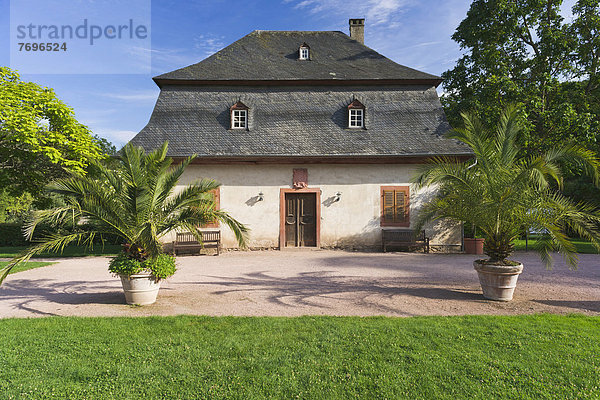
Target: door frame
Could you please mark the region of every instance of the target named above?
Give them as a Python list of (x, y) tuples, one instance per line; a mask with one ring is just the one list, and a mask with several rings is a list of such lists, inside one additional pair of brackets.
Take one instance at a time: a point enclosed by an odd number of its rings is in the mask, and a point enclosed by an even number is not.
[(321, 207), (320, 200), (321, 192), (320, 188), (308, 188), (300, 189), (280, 188), (280, 205), (279, 209), (280, 215), (279, 240), (279, 250), (287, 249), (291, 249), (296, 247), (286, 247), (284, 237), (285, 239), (285, 198), (287, 193), (315, 193), (315, 203), (316, 211), (315, 209), (316, 227), (316, 247), (306, 247), (309, 248), (320, 248), (320, 234), (321, 212)]

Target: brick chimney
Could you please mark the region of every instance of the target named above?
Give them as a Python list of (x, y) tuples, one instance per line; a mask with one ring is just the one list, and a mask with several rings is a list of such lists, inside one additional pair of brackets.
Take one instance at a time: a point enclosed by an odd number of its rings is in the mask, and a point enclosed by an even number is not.
[(361, 19), (349, 19), (349, 24), (350, 38), (351, 38), (362, 44), (364, 44), (364, 23), (365, 19), (363, 18)]

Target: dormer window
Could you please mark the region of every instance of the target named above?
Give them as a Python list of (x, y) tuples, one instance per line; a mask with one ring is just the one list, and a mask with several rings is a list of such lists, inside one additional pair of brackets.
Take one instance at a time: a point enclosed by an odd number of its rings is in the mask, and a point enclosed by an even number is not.
[(248, 107), (240, 101), (239, 101), (230, 108), (231, 116), (231, 129), (247, 129), (248, 125)]
[(309, 60), (310, 58), (310, 50), (309, 46), (305, 43), (304, 43), (300, 46), (299, 51), (299, 60)]
[(365, 106), (357, 100), (354, 100), (348, 107), (348, 128), (364, 128)]

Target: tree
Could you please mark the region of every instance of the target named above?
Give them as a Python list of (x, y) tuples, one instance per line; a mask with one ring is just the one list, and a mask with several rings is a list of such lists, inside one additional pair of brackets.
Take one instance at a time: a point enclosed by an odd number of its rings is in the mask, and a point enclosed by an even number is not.
[(575, 141), (595, 151), (600, 151), (598, 147), (600, 132), (600, 93), (598, 89), (598, 77), (600, 50), (600, 0), (579, 0), (573, 8), (574, 21), (566, 24), (559, 12), (562, 0), (476, 0), (452, 37), (465, 53), (458, 61), (456, 66), (443, 74), (446, 95), (442, 98), (450, 123), (454, 126), (461, 124), (461, 113), (477, 109), (477, 115), (489, 125), (497, 120), (507, 104), (519, 104), (525, 119), (521, 139), (528, 154), (542, 152), (566, 141)]
[[(577, 63), (575, 76), (583, 80), (584, 84), (584, 92), (585, 96), (590, 96), (600, 89), (600, 1), (596, 0), (579, 0), (572, 9), (577, 17), (570, 28), (578, 45), (573, 60)], [(595, 107), (596, 115), (600, 114), (599, 110), (600, 106), (599, 102), (595, 102)]]
[(27, 213), (31, 208), (33, 202), (33, 198), (30, 194), (26, 192), (18, 196), (11, 195), (5, 190), (0, 190), (0, 224), (9, 221), (11, 222), (23, 220)]
[(36, 212), (33, 219), (26, 227), (26, 236), (30, 240), (38, 223), (61, 225), (73, 220), (82, 219), (96, 228), (89, 231), (58, 233), (42, 238), (40, 243), (33, 246), (10, 263), (2, 272), (0, 283), (15, 265), (28, 260), (31, 256), (44, 252), (61, 252), (67, 244), (74, 243), (91, 246), (95, 239), (104, 235), (112, 235), (123, 239), (124, 256), (139, 261), (156, 259), (164, 252), (160, 238), (170, 231), (181, 229), (192, 232), (201, 243), (203, 238), (196, 228), (217, 220), (226, 224), (234, 233), (240, 246), (244, 246), (247, 228), (224, 211), (215, 209), (215, 203), (211, 191), (219, 187), (218, 183), (212, 180), (204, 179), (189, 185), (176, 192), (176, 186), (181, 176), (194, 157), (190, 157), (175, 166), (171, 158), (166, 157), (168, 146), (166, 142), (158, 149), (146, 154), (143, 148), (129, 144), (115, 157), (116, 165), (113, 169), (102, 163), (95, 163), (96, 177), (72, 173), (66, 178), (59, 179), (49, 186), (49, 192), (65, 197), (65, 206)]
[(0, 66), (0, 185), (18, 196), (25, 190), (35, 195), (41, 191), (44, 185), (53, 179), (62, 176), (67, 172), (84, 173), (88, 164), (102, 156), (98, 143), (90, 134), (89, 130), (75, 119), (73, 111), (56, 97), (54, 91), (31, 82), (23, 82), (15, 71)]
[(550, 251), (557, 248), (566, 259), (570, 266), (576, 266), (577, 261), (576, 248), (565, 233), (570, 230), (589, 240), (600, 250), (600, 219), (591, 206), (574, 203), (552, 187), (554, 183), (559, 189), (562, 184), (562, 166), (566, 162), (580, 166), (597, 186), (600, 181), (600, 160), (590, 151), (579, 145), (563, 145), (535, 156), (523, 157), (518, 141), (522, 128), (521, 117), (513, 105), (503, 111), (496, 126), (488, 129), (474, 114), (463, 114), (464, 128), (453, 130), (448, 137), (465, 142), (472, 150), (476, 159), (464, 162), (451, 158), (439, 158), (422, 168), (414, 183), (421, 187), (438, 184), (439, 192), (421, 211), (418, 224), (421, 228), (425, 223), (434, 219), (447, 218), (475, 225), (485, 238), (484, 251), (492, 262), (506, 262), (513, 251), (512, 242), (527, 229), (549, 232), (539, 240), (538, 249), (547, 266), (552, 265)]

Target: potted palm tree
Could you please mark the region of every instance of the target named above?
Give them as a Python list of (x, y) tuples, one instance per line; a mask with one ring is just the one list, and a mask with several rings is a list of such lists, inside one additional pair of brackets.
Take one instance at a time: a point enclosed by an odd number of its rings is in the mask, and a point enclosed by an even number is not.
[(565, 165), (575, 166), (589, 175), (597, 185), (599, 181), (599, 161), (592, 152), (574, 144), (566, 144), (562, 147), (534, 156), (525, 155), (517, 142), (522, 128), (518, 111), (513, 105), (504, 110), (496, 127), (488, 130), (473, 114), (463, 114), (464, 128), (456, 129), (449, 133), (449, 137), (464, 142), (473, 150), (474, 158), (467, 161), (449, 157), (437, 158), (422, 166), (414, 180), (416, 187), (437, 186), (438, 192), (421, 210), (417, 229), (421, 229), (426, 223), (439, 218), (448, 218), (477, 226), (484, 239), (484, 252), (489, 259), (476, 260), (473, 265), (478, 273), (484, 297), (495, 300), (507, 301), (512, 299), (518, 276), (523, 271), (523, 264), (509, 259), (514, 252), (513, 241), (528, 228), (548, 233), (538, 239), (536, 247), (547, 268), (552, 266), (552, 250), (558, 250), (566, 260), (569, 266), (575, 268), (577, 264), (576, 248), (567, 235), (567, 231), (575, 232), (600, 248), (600, 219), (592, 206), (581, 204), (575, 204), (559, 192), (562, 186), (562, 170)]
[(28, 239), (32, 239), (36, 226), (40, 223), (60, 225), (70, 220), (79, 219), (86, 221), (94, 229), (78, 232), (58, 233), (44, 237), (36, 244), (10, 262), (0, 276), (0, 284), (15, 265), (28, 260), (31, 256), (44, 252), (61, 252), (67, 244), (74, 243), (90, 246), (105, 234), (122, 239), (122, 252), (110, 262), (109, 270), (121, 278), (128, 304), (150, 304), (155, 302), (161, 280), (175, 274), (175, 261), (173, 256), (164, 253), (161, 238), (169, 232), (183, 229), (192, 232), (201, 244), (203, 239), (197, 227), (217, 220), (223, 222), (233, 231), (240, 246), (244, 247), (247, 228), (224, 211), (216, 209), (211, 191), (219, 187), (218, 183), (212, 180), (204, 179), (186, 186), (176, 192), (177, 182), (195, 156), (191, 156), (175, 166), (172, 159), (166, 156), (168, 145), (166, 141), (159, 149), (146, 153), (143, 148), (128, 144), (110, 163), (98, 163), (94, 165), (94, 174), (70, 176), (53, 182), (48, 188), (49, 192), (62, 196), (65, 200), (65, 206), (36, 212), (32, 220), (25, 228), (25, 234)]

